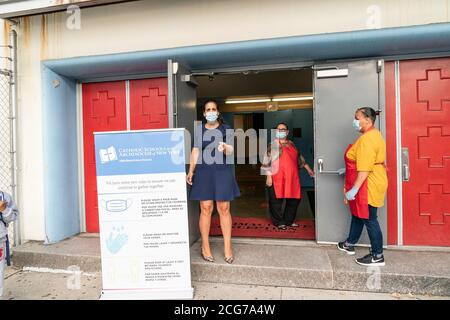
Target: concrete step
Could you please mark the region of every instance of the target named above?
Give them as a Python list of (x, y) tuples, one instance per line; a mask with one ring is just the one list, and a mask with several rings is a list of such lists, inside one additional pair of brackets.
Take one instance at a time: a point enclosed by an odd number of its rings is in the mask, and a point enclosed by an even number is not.
[[(200, 254), (200, 243), (195, 243), (191, 248), (191, 272), (193, 281), (230, 284), (238, 284), (283, 287), (393, 293), (411, 293), (417, 295), (431, 295), (450, 296), (450, 252), (434, 252), (391, 250), (385, 250), (386, 267), (368, 268), (357, 265), (354, 261), (355, 258), (367, 254), (367, 248), (356, 248), (356, 256), (349, 256), (337, 250), (334, 245), (323, 246), (310, 241), (286, 240), (265, 240), (233, 239), (235, 259), (234, 264), (227, 264), (223, 259), (223, 245), (220, 237), (212, 237), (211, 245), (216, 261), (212, 263), (204, 261)], [(16, 267), (31, 267), (57, 269), (67, 269), (72, 266), (78, 266), (82, 272), (101, 272), (100, 247), (98, 237), (78, 236), (52, 245), (44, 245), (39, 242), (29, 242), (14, 249), (13, 262)]]
[(220, 242), (212, 242), (212, 250), (216, 257), (216, 263), (209, 263), (203, 260), (200, 255), (200, 244), (196, 243), (192, 248), (191, 253), (193, 279), (197, 281), (204, 281), (241, 284), (268, 285), (277, 286), (374, 292), (426, 294), (450, 296), (450, 252), (430, 252), (386, 250), (384, 254), (386, 262), (386, 267), (364, 267), (357, 265), (354, 261), (356, 257), (360, 257), (368, 253), (368, 248), (356, 248), (356, 256), (350, 256), (345, 253), (338, 251), (334, 245), (323, 246), (312, 243), (305, 245), (247, 244), (234, 244), (234, 249), (236, 260), (232, 265), (228, 265), (221, 259), (223, 247)]
[(44, 246), (43, 242), (35, 241), (31, 241), (13, 248), (12, 259), (13, 265), (18, 268), (29, 267), (41, 268), (58, 269), (66, 270), (73, 266), (77, 266), (83, 272), (101, 272), (100, 246), (99, 237), (87, 236), (82, 235), (67, 239), (58, 243)]

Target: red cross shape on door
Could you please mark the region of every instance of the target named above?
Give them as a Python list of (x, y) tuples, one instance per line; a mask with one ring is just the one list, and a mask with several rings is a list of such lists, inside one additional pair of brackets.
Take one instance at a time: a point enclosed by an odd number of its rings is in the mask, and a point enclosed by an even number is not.
[(116, 117), (116, 112), (115, 99), (108, 97), (108, 91), (100, 91), (98, 94), (98, 98), (93, 99), (92, 106), (92, 118), (96, 118), (99, 124), (103, 124), (107, 125), (110, 119)]
[(420, 193), (419, 199), (420, 205), (419, 204), (420, 209), (419, 214), (422, 216), (429, 216), (429, 224), (438, 224), (442, 225), (445, 224), (445, 216), (450, 216), (450, 193), (443, 193), (443, 185), (429, 185), (429, 193)]
[(142, 115), (148, 118), (148, 124), (160, 123), (162, 118), (166, 119), (167, 115), (166, 100), (166, 95), (160, 93), (158, 88), (149, 88), (149, 92), (147, 96), (142, 96)]
[(450, 158), (450, 135), (443, 135), (443, 127), (428, 127), (427, 129), (428, 133), (427, 136), (418, 136), (418, 151), (420, 159), (428, 159), (429, 167), (443, 167), (445, 158)]
[(168, 87), (167, 78), (154, 78), (148, 79), (130, 80), (129, 84), (130, 92), (130, 128), (133, 130), (158, 129), (163, 128), (168, 128), (168, 102), (167, 93)]
[(442, 77), (442, 69), (436, 70), (426, 70), (426, 78), (417, 80), (418, 102), (423, 102), (427, 103), (427, 107), (429, 111), (441, 111), (443, 108), (443, 102), (446, 101), (450, 102), (450, 78)]

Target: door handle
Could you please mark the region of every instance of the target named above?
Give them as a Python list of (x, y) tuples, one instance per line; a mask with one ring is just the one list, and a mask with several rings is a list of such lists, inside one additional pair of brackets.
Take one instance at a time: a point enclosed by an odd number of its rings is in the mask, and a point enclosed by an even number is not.
[(409, 167), (409, 166), (405, 164), (404, 166), (403, 164), (403, 181), (409, 181), (410, 176)]
[(339, 175), (339, 171), (325, 171), (323, 168), (324, 164), (324, 160), (322, 158), (318, 158), (317, 162), (318, 164), (319, 173), (324, 174), (334, 174)]
[(402, 154), (401, 158), (402, 166), (402, 181), (409, 181), (410, 179), (409, 159), (409, 149), (407, 148), (402, 148)]

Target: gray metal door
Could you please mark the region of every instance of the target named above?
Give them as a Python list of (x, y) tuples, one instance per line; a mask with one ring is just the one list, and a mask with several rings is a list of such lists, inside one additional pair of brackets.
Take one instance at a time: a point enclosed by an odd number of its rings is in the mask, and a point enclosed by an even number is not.
[[(372, 60), (315, 66), (314, 77), (314, 111), (316, 186), (316, 238), (318, 242), (333, 243), (344, 240), (348, 235), (351, 217), (348, 207), (343, 202), (343, 193), (344, 179), (337, 174), (336, 170), (345, 167), (344, 160), (344, 153), (348, 145), (354, 142), (360, 136), (352, 127), (355, 110), (359, 107), (368, 106), (380, 111), (380, 116), (376, 126), (384, 133), (385, 124), (384, 113), (384, 87), (383, 60)], [(386, 245), (386, 210), (384, 206), (378, 210), (379, 221), (383, 232), (383, 240)], [(359, 244), (370, 244), (365, 228)]]
[[(193, 144), (194, 122), (197, 116), (196, 107), (197, 100), (196, 87), (197, 85), (188, 68), (177, 62), (168, 59), (168, 82), (169, 104), (169, 127), (174, 128), (184, 128), (190, 132), (190, 138), (187, 144), (186, 153), (188, 156), (191, 150), (190, 148)], [(198, 203), (192, 201), (188, 201), (189, 225), (189, 237), (191, 246), (199, 237), (199, 208)]]

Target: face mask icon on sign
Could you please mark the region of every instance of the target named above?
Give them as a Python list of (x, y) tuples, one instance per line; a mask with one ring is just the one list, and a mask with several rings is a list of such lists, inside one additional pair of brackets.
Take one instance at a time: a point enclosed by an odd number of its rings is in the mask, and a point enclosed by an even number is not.
[(130, 207), (132, 203), (132, 199), (114, 199), (112, 200), (106, 200), (108, 201), (102, 200), (101, 203), (102, 207), (106, 210), (110, 212), (121, 212), (126, 210)]

